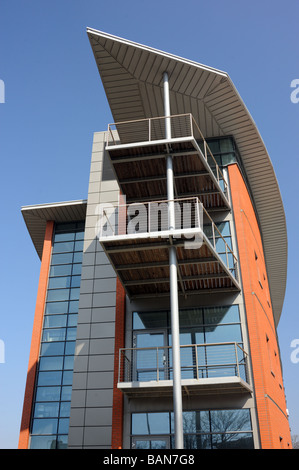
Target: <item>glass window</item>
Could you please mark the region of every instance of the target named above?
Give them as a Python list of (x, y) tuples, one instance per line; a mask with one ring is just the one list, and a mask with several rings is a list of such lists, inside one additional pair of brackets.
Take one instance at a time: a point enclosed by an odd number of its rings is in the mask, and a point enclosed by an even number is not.
[(194, 308), (190, 309), (186, 309), (180, 310), (179, 315), (180, 323), (180, 327), (201, 325), (203, 322), (203, 310), (200, 308)]
[(41, 350), (40, 354), (42, 357), (47, 356), (60, 356), (64, 354), (65, 343), (63, 342), (50, 342), (48, 343), (43, 343), (41, 346)]
[(65, 315), (46, 315), (44, 318), (44, 328), (48, 328), (65, 327), (67, 322), (67, 316)]
[(55, 234), (64, 232), (71, 233), (77, 228), (79, 228), (78, 225), (79, 224), (75, 222), (69, 223), (60, 223), (56, 225), (55, 230)]
[(219, 139), (220, 149), (222, 153), (224, 153), (234, 151), (234, 147), (233, 140), (230, 138), (225, 138), (223, 139)]
[(75, 343), (76, 345), (75, 341), (68, 341), (67, 343), (66, 341), (65, 348), (65, 353), (66, 357), (68, 355), (74, 355), (75, 351)]
[(215, 449), (253, 449), (254, 447), (252, 433), (226, 433), (228, 434), (222, 433), (224, 434), (212, 434), (212, 448)]
[(71, 286), (72, 288), (79, 287), (80, 287), (81, 280), (81, 276), (72, 276), (71, 282)]
[(72, 266), (71, 264), (67, 264), (65, 265), (57, 265), (51, 266), (50, 271), (50, 277), (64, 276), (68, 276), (71, 275), (72, 271)]
[(169, 434), (170, 430), (169, 425), (169, 412), (164, 413), (158, 412), (160, 413), (138, 413), (132, 414), (132, 433), (137, 435), (138, 434), (148, 435), (155, 434)]
[(68, 433), (69, 425), (69, 418), (62, 418), (58, 420), (60, 421), (59, 422), (58, 431), (61, 434), (66, 434)]
[(53, 242), (53, 250), (49, 275), (47, 298), (43, 328), (34, 407), (34, 415), (32, 431), (31, 448), (66, 448), (67, 444), (70, 410), (77, 320), (78, 315), (82, 254), (84, 235), (84, 223), (77, 222), (69, 224), (56, 224)]
[(66, 242), (54, 243), (53, 249), (53, 253), (57, 253), (72, 252), (74, 251), (74, 243), (73, 241), (70, 241)]
[(63, 374), (63, 380), (62, 384), (65, 385), (72, 385), (73, 381), (73, 371), (64, 371)]
[(239, 409), (235, 410), (211, 410), (211, 432), (218, 432), (241, 431), (251, 431), (250, 409)]
[(63, 314), (68, 312), (68, 302), (50, 302), (52, 303), (47, 303), (46, 306), (45, 313), (48, 314)]
[(41, 418), (58, 417), (59, 409), (59, 402), (55, 403), (36, 403), (34, 413), (34, 417), (37, 418)]
[(236, 324), (229, 325), (224, 325), (206, 326), (205, 331), (205, 343), (212, 343), (235, 342), (242, 342), (241, 332), (240, 325)]
[(80, 295), (80, 288), (74, 288), (70, 289), (70, 300), (78, 300)]
[(49, 401), (55, 401), (55, 402), (60, 400), (60, 397), (61, 387), (53, 386), (49, 386), (45, 387), (37, 387), (36, 396), (36, 400), (37, 402), (42, 401), (40, 402)]
[(70, 289), (57, 289), (55, 290), (50, 290), (48, 291), (47, 300), (48, 302), (53, 301), (65, 301), (69, 299)]
[(75, 244), (74, 251), (83, 251), (83, 239), (81, 240), (75, 241)]
[(76, 340), (77, 332), (77, 328), (75, 327), (73, 328), (67, 328), (67, 333), (66, 340), (69, 341)]
[(70, 401), (71, 399), (72, 387), (70, 386), (63, 386), (62, 388), (61, 397), (61, 401)]
[(44, 329), (43, 332), (42, 341), (44, 342), (63, 341), (65, 340), (66, 334), (66, 329), (64, 328), (53, 328), (49, 329)]
[(69, 314), (68, 317), (68, 321), (67, 323), (68, 327), (77, 326), (77, 319), (78, 315), (76, 314)]
[(75, 237), (76, 240), (84, 240), (84, 231), (80, 231), (82, 232), (76, 232)]
[[(197, 410), (183, 411), (184, 449), (211, 449), (224, 448), (241, 449), (254, 448), (249, 409), (245, 409), (227, 410)], [(173, 412), (149, 412), (147, 413), (132, 413), (132, 441), (133, 445), (139, 443), (140, 448), (150, 448), (148, 443), (153, 439), (159, 440), (159, 435), (165, 439), (170, 438), (171, 447), (174, 448), (174, 416)], [(151, 438), (145, 437), (150, 435), (155, 436)]]
[(220, 151), (220, 147), (219, 140), (210, 140), (212, 141), (208, 141), (208, 145), (210, 149), (213, 154), (221, 152)]
[(67, 232), (69, 233), (56, 233), (54, 236), (54, 243), (57, 242), (71, 241), (75, 239), (75, 233)]
[[(209, 434), (193, 434), (195, 435), (190, 434), (186, 434), (185, 436), (184, 434), (184, 448), (187, 449), (210, 449), (212, 448), (211, 441), (211, 435)], [(174, 447), (174, 438), (173, 440), (173, 449)]]
[(67, 253), (59, 254), (53, 254), (52, 256), (51, 263), (52, 267), (53, 265), (66, 264), (72, 263), (73, 257), (73, 253), (71, 252)]
[(30, 440), (30, 449), (55, 449), (56, 447), (56, 436), (32, 436)]
[(76, 263), (82, 263), (82, 259), (83, 253), (81, 252), (76, 252), (74, 253), (73, 262)]
[(68, 436), (66, 435), (59, 435), (57, 438), (57, 449), (65, 449), (67, 448), (68, 440)]
[(234, 305), (230, 306), (221, 307), (207, 308), (204, 309), (204, 324), (211, 324), (232, 323), (238, 323), (240, 320), (239, 313), (239, 309), (238, 305)]
[(49, 289), (65, 288), (69, 288), (71, 283), (71, 277), (69, 276), (67, 277), (54, 277), (49, 279), (48, 288)]
[(69, 304), (69, 313), (78, 313), (79, 307), (79, 301), (70, 301)]
[(61, 371), (56, 371), (44, 372), (40, 371), (38, 375), (38, 382), (37, 382), (39, 386), (46, 385), (61, 385), (62, 373)]
[(59, 412), (60, 417), (68, 417), (70, 416), (70, 412), (71, 404), (70, 402), (62, 402), (60, 405), (60, 414)]
[(72, 273), (74, 275), (81, 275), (82, 267), (82, 265), (80, 264), (73, 264), (73, 268)]
[(57, 431), (57, 419), (38, 419), (38, 418), (33, 420), (33, 423), (32, 434), (55, 434)]
[(133, 312), (133, 329), (148, 329), (166, 327), (168, 326), (167, 315), (167, 311), (156, 311), (152, 312)]
[(61, 370), (63, 365), (63, 358), (62, 356), (60, 357), (41, 357), (39, 363), (39, 370), (42, 371), (57, 370)]
[[(210, 432), (209, 411), (183, 411), (183, 433), (187, 434)], [(175, 414), (171, 413), (171, 432), (174, 433), (174, 415)]]
[(74, 360), (74, 356), (65, 356), (64, 361), (64, 365), (63, 369), (66, 370), (73, 370)]

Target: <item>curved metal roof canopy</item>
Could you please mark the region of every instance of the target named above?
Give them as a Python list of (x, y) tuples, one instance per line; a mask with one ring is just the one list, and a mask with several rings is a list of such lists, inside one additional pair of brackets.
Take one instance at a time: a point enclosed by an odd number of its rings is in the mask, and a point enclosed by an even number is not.
[(227, 73), (192, 61), (92, 29), (87, 27), (87, 32), (114, 120), (116, 122), (141, 119), (163, 115), (163, 72), (167, 71), (169, 76), (171, 114), (192, 113), (200, 128), (206, 138), (229, 135), (233, 136), (238, 147), (251, 191), (261, 230), (275, 320), (277, 324), (281, 314), (285, 292), (287, 269), (287, 239), (285, 215), (277, 180), (270, 159), (263, 141), (251, 116)]

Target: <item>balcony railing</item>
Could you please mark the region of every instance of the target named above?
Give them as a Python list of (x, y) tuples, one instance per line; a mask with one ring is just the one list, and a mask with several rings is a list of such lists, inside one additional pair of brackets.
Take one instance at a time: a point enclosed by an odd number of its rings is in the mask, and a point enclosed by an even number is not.
[[(236, 277), (237, 275), (237, 258), (212, 219), (198, 198), (190, 198), (139, 203), (113, 205), (111, 204), (102, 204), (100, 208), (99, 229), (98, 235), (100, 242), (116, 241), (129, 239), (148, 238), (152, 239), (157, 237), (166, 238), (171, 236), (185, 239), (185, 247), (191, 249), (195, 249), (199, 248), (203, 242), (211, 246), (215, 253), (218, 253), (217, 249), (220, 245), (219, 241), (221, 240), (221, 254), (220, 258), (228, 270)], [(175, 222), (173, 230), (169, 230), (169, 223), (168, 210), (171, 203), (174, 205), (175, 217)], [(207, 237), (205, 233), (210, 234)]]
[(154, 201), (150, 202), (114, 205), (110, 204), (105, 205), (101, 205), (99, 238), (105, 240), (106, 237), (126, 236), (132, 238), (148, 236), (152, 237), (165, 235), (169, 237), (169, 210), (172, 205), (174, 208), (175, 218), (172, 233), (178, 232), (199, 231), (203, 229), (202, 218), (203, 210), (205, 210), (197, 197), (171, 200)]
[[(242, 380), (243, 382), (248, 383), (248, 355), (238, 343), (234, 342), (227, 342), (223, 343), (195, 344), (184, 345), (180, 345), (181, 373), (182, 380), (197, 380), (200, 384), (204, 384), (205, 379), (214, 379), (217, 384), (217, 379), (234, 377)], [(124, 383), (133, 383), (150, 382), (156, 382), (157, 386), (161, 382), (172, 380), (173, 376), (172, 347), (168, 346), (161, 346), (159, 347), (135, 348), (122, 348), (119, 352), (119, 365), (118, 380), (119, 384)]]
[[(213, 154), (192, 114), (175, 115), (159, 117), (114, 123), (108, 125), (107, 142), (107, 148), (108, 150), (121, 145), (135, 145), (139, 144), (168, 142), (173, 143), (182, 141), (192, 139), (196, 149), (208, 164), (223, 192), (227, 195), (227, 183), (223, 174)], [(166, 139), (166, 123), (170, 124), (171, 132), (171, 139)], [(115, 131), (117, 131), (117, 139)]]

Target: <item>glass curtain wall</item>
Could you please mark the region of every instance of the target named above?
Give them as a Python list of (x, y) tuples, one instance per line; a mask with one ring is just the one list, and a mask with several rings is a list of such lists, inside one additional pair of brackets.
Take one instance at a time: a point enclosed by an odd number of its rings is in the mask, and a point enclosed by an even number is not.
[[(254, 449), (251, 419), (249, 409), (242, 409), (220, 410), (183, 411), (184, 449)], [(172, 412), (150, 412), (148, 413), (133, 413), (131, 425), (131, 447), (139, 449), (155, 449), (174, 448), (174, 417)]]
[[(180, 317), (181, 372), (183, 379), (233, 376), (240, 374), (241, 378), (247, 381), (246, 365), (243, 353), (243, 343), (240, 318), (238, 305), (227, 306), (181, 309), (179, 313)], [(161, 379), (172, 379), (172, 343), (169, 311), (151, 311), (147, 312), (133, 312), (133, 349), (133, 355), (130, 365), (133, 375), (133, 380), (142, 381), (154, 380)], [(239, 345), (236, 352), (235, 343)], [(237, 358), (239, 367), (237, 369)]]
[(77, 222), (68, 224), (56, 224), (53, 239), (52, 253), (41, 341), (39, 362), (36, 379), (35, 396), (32, 415), (30, 449), (54, 449), (67, 447), (71, 397), (74, 355), (81, 275), (84, 233), (84, 222)]

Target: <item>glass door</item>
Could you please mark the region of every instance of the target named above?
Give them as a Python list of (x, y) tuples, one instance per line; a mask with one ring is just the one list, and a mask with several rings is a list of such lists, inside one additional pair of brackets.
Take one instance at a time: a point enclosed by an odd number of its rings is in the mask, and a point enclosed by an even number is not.
[(146, 332), (139, 332), (134, 334), (133, 337), (134, 359), (133, 360), (134, 366), (133, 368), (135, 381), (152, 381), (167, 380), (168, 360), (167, 337), (166, 330), (155, 330), (151, 331), (147, 330)]

